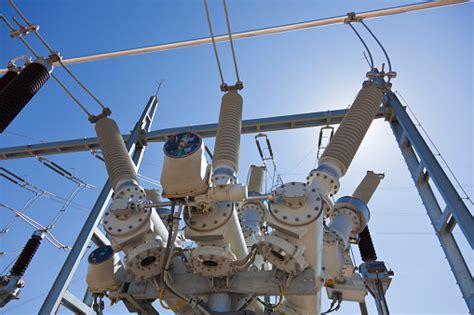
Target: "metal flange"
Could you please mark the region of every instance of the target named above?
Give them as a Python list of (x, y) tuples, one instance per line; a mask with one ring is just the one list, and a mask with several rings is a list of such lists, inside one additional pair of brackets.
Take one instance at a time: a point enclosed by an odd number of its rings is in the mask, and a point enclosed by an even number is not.
[(305, 183), (297, 182), (290, 182), (292, 183), (287, 183), (277, 188), (274, 193), (275, 198), (270, 202), (269, 209), (270, 214), (278, 221), (284, 224), (295, 226), (303, 226), (309, 224), (317, 219), (323, 211), (323, 201), (318, 191), (313, 187), (311, 187)]
[(308, 265), (303, 255), (305, 250), (304, 246), (298, 247), (279, 237), (266, 235), (262, 237), (258, 245), (259, 251), (264, 258), (269, 261), (274, 266), (279, 269), (294, 275), (297, 275), (303, 271)]
[(227, 246), (219, 247), (221, 246), (202, 246), (191, 251), (188, 261), (189, 261), (189, 266), (192, 270), (201, 275), (211, 277), (221, 277), (228, 276), (233, 274), (233, 263), (238, 259)]
[(204, 212), (196, 208), (188, 209), (184, 213), (184, 219), (185, 223), (189, 229), (202, 232), (206, 232), (218, 229), (222, 226), (231, 218), (233, 209), (234, 209), (233, 204), (229, 202), (218, 202), (216, 203), (208, 204)]

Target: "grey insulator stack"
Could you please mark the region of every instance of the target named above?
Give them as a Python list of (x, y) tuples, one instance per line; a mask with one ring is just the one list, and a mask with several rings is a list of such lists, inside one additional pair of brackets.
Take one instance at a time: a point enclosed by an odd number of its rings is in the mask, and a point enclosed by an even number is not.
[(358, 186), (354, 192), (352, 196), (362, 201), (366, 204), (370, 201), (371, 198), (378, 186), (380, 182), (383, 177), (383, 175), (374, 173), (373, 171), (367, 171), (366, 175), (362, 181)]
[(215, 169), (221, 166), (230, 166), (236, 173), (238, 170), (240, 145), (240, 141), (242, 118), (243, 99), (236, 91), (232, 90), (225, 93), (222, 98), (215, 147), (213, 157), (213, 168)]
[(261, 166), (251, 165), (250, 168), (248, 182), (247, 184), (249, 193), (255, 193), (262, 194), (264, 193), (264, 189), (265, 175), (266, 168), (265, 166)]
[(138, 183), (138, 179), (135, 167), (129, 155), (119, 129), (115, 121), (106, 117), (98, 120), (95, 127), (99, 143), (112, 187), (115, 191), (119, 190), (120, 184), (126, 182), (133, 182)]
[(377, 113), (384, 96), (383, 90), (379, 87), (369, 82), (364, 82), (363, 86), (349, 110), (323, 154), (319, 160), (319, 165), (328, 162), (336, 165), (340, 168), (342, 177), (346, 172), (354, 157), (366, 133)]

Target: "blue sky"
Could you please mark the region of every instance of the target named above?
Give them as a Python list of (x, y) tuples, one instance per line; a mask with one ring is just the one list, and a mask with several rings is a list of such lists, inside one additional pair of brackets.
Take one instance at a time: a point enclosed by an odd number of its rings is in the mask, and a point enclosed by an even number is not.
[[(473, 90), (473, 4), (448, 7), (387, 17), (366, 21), (386, 47), (398, 75), (392, 87), (403, 95), (466, 189), (473, 195)], [(369, 205), (372, 212), (370, 225), (379, 258), (387, 262), (396, 273), (387, 297), (393, 314), (466, 314), (466, 307), (387, 123), (379, 119), (372, 126), (342, 184), (339, 196), (350, 194), (364, 176), (366, 170), (384, 171), (387, 175)], [(244, 99), (244, 119), (345, 108), (352, 102), (362, 83), (367, 67), (362, 55), (362, 45), (347, 26), (337, 25), (235, 41), (240, 74), (245, 87), (241, 94)], [(164, 79), (154, 129), (217, 122), (220, 101), (219, 78), (211, 45), (74, 65), (69, 67), (111, 110), (123, 133), (131, 129), (156, 86), (156, 80)], [(42, 34), (65, 58), (209, 36), (202, 1), (18, 1), (17, 2), (32, 22), (40, 24)], [(15, 133), (44, 141), (53, 141), (95, 136), (93, 126), (54, 81), (50, 80), (21, 113), (0, 138), (0, 147), (29, 144), (37, 141), (10, 134)], [(246, 1), (228, 0), (232, 29), (236, 32), (404, 4), (409, 1)], [(100, 188), (82, 192), (76, 200), (86, 208), (70, 208), (53, 233), (63, 242), (72, 245), (106, 177), (104, 165), (88, 152), (49, 157), (72, 171), (80, 178)], [(313, 166), (316, 155), (318, 128), (269, 133), (283, 181), (303, 181)], [(22, 291), (20, 301), (11, 302), (0, 314), (33, 314), (38, 310), (67, 255), (44, 241), (26, 275), (26, 286)], [(60, 196), (67, 196), (75, 187), (32, 159), (1, 161), (2, 166), (28, 178), (31, 182)], [(30, 227), (18, 221), (7, 235), (0, 236), (0, 251), (18, 251), (33, 232)], [(12, 57), (28, 53), (19, 41), (10, 39), (6, 27), (0, 28), (0, 66), (4, 67)], [(150, 144), (139, 173), (159, 180), (162, 161), (161, 144)], [(249, 164), (260, 163), (252, 135), (242, 137), (240, 167), (240, 179), (245, 180)], [(0, 201), (19, 209), (30, 195), (0, 178)], [(61, 205), (44, 199), (26, 212), (41, 223), (49, 223)], [(226, 81), (233, 83), (235, 79), (228, 42), (218, 45)], [(209, 0), (215, 34), (226, 33), (221, 1)], [(95, 114), (100, 110), (66, 75), (61, 68), (54, 71)], [(86, 263), (75, 274), (71, 290), (81, 297), (85, 286)], [(358, 314), (358, 305), (344, 302), (339, 314)], [(473, 268), (472, 251), (459, 233), (460, 244)], [(377, 65), (385, 60), (373, 41), (369, 40)], [(0, 12), (7, 17), (14, 15), (6, 0), (1, 0)], [(5, 224), (12, 216), (6, 209), (0, 209), (1, 223)], [(0, 259), (2, 269), (15, 257), (5, 254)], [(120, 304), (106, 311), (111, 314), (126, 313)], [(47, 52), (30, 35), (29, 40), (42, 54)], [(369, 311), (375, 312), (373, 303), (368, 296)], [(323, 291), (323, 305), (328, 306), (326, 295)], [(213, 147), (213, 141), (207, 138), (206, 143)], [(359, 263), (358, 249), (353, 249)]]

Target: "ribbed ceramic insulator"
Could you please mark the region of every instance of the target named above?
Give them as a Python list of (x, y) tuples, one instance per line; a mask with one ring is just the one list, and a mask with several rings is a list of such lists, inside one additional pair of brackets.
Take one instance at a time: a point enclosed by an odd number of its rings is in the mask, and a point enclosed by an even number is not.
[(383, 100), (384, 94), (382, 89), (370, 83), (364, 84), (351, 107), (341, 123), (334, 136), (319, 160), (319, 165), (328, 162), (337, 165), (341, 171), (341, 176), (345, 174), (370, 126), (378, 111), (379, 107)]
[(265, 166), (259, 166), (251, 165), (250, 168), (249, 177), (247, 187), (248, 185), (248, 192), (251, 193), (257, 193), (262, 194), (264, 193), (265, 171), (266, 170)]
[(369, 261), (376, 261), (377, 257), (368, 226), (366, 226), (364, 230), (359, 234), (359, 244), (358, 244), (361, 257), (364, 262)]
[(238, 172), (238, 168), (240, 145), (240, 141), (242, 118), (243, 98), (235, 91), (228, 91), (222, 97), (218, 127), (216, 137), (216, 141), (213, 158), (213, 168), (215, 169), (219, 166), (225, 165), (233, 168), (234, 172)]
[(106, 117), (98, 120), (95, 127), (99, 143), (104, 159), (109, 178), (112, 184), (112, 188), (117, 192), (118, 184), (122, 181), (134, 181), (138, 184), (138, 177), (133, 163), (129, 155), (119, 129), (114, 120)]
[(362, 201), (366, 204), (368, 204), (368, 203), (382, 179), (380, 175), (375, 173), (371, 171), (367, 171), (366, 175), (362, 181), (358, 186), (352, 195), (354, 197)]
[(5, 75), (1, 78), (0, 79), (0, 92), (4, 88), (14, 79), (18, 76), (18, 73), (15, 71), (7, 71)]
[(34, 62), (26, 66), (19, 75), (0, 91), (0, 132), (4, 131), (31, 99), (46, 82), (50, 76), (49, 71), (41, 64)]
[(23, 276), (41, 243), (42, 237), (38, 235), (33, 235), (27, 242), (15, 263), (11, 269), (10, 274), (14, 276), (21, 277)]

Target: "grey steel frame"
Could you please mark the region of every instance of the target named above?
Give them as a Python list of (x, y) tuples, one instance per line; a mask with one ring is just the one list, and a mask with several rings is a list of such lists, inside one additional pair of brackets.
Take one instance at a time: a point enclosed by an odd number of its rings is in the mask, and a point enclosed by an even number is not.
[[(473, 249), (474, 245), (474, 220), (467, 207), (433, 154), (395, 94), (387, 91), (384, 104), (375, 118), (385, 117), (389, 122), (433, 226), (470, 312), (474, 314), (474, 285), (471, 273), (452, 233), (456, 223)], [(87, 304), (80, 304), (77, 299), (72, 298), (67, 288), (91, 238), (98, 245), (108, 242), (98, 228), (101, 215), (111, 196), (110, 184), (107, 182), (81, 232), (70, 254), (58, 276), (40, 312), (42, 314), (49, 314), (58, 309), (60, 303), (77, 313)], [(264, 118), (243, 121), (242, 130), (243, 134), (319, 126), (340, 123), (347, 110), (332, 111)], [(132, 157), (138, 166), (142, 156), (145, 142), (164, 142), (168, 135), (182, 131), (194, 131), (205, 137), (215, 137), (217, 125), (213, 124), (148, 131), (156, 108), (153, 106), (153, 113), (143, 115), (131, 135), (124, 135), (128, 150), (132, 151), (134, 144), (138, 144)], [(93, 138), (1, 149), (0, 159), (12, 159), (51, 154), (57, 154), (98, 149), (97, 139)], [(434, 193), (430, 181), (433, 181), (447, 207), (441, 212), (440, 202)], [(132, 308), (152, 308), (151, 304), (139, 306), (138, 301), (132, 299), (125, 303)], [(138, 126), (145, 122), (148, 115), (148, 125), (144, 128), (147, 132), (142, 134)], [(157, 100), (152, 98), (146, 108)]]
[[(473, 250), (474, 246), (474, 220), (472, 215), (427, 144), (395, 94), (389, 91), (386, 95), (386, 104), (391, 112), (388, 118), (389, 122), (404, 158), (436, 234), (467, 305), (470, 313), (474, 314), (474, 283), (471, 273), (452, 233), (454, 228), (457, 224)], [(430, 183), (431, 179), (439, 191), (442, 200), (437, 198)], [(445, 205), (444, 211), (440, 205), (442, 201)]]

